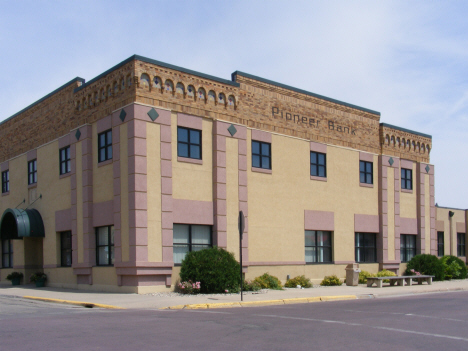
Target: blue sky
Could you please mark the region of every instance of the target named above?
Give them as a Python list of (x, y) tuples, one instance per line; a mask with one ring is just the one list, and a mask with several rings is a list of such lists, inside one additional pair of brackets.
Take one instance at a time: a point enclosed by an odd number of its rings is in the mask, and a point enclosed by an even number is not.
[(466, 177), (468, 170), (468, 28), (468, 3), (464, 1), (267, 1), (110, 1), (0, 1), (0, 63), (2, 68), (0, 78), (0, 120), (5, 119), (77, 76), (89, 80), (132, 55), (136, 54), (228, 79), (233, 71), (238, 70), (381, 112), (381, 121), (432, 135), (431, 163), (435, 164), (436, 180), (436, 202), (442, 206), (468, 208), (468, 188)]

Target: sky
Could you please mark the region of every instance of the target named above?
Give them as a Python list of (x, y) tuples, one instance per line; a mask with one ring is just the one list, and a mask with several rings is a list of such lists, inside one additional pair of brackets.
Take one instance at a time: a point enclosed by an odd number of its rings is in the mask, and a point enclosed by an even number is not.
[(431, 163), (435, 165), (435, 199), (439, 206), (468, 209), (468, 156), (468, 34), (468, 1), (334, 1), (278, 1), (274, 0), (224, 1), (95, 0), (91, 1), (0, 1), (0, 121), (9, 117), (77, 76), (89, 80), (134, 54), (139, 55), (227, 79), (237, 70), (380, 112), (382, 122), (432, 135)]

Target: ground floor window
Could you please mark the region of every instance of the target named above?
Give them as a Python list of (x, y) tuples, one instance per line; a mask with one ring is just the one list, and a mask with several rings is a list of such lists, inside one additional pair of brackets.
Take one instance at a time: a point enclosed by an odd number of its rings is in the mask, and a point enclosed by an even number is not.
[(311, 263), (332, 262), (332, 248), (331, 231), (313, 231), (305, 230), (305, 259), (306, 263)]
[(61, 266), (64, 267), (70, 267), (72, 264), (72, 246), (71, 231), (68, 231), (60, 233), (61, 258)]
[(373, 263), (377, 261), (376, 244), (376, 233), (355, 233), (355, 261), (359, 263)]
[(96, 227), (96, 262), (98, 266), (110, 266), (114, 264), (114, 226)]
[(438, 255), (439, 257), (444, 256), (444, 232), (437, 232), (437, 249)]
[(177, 224), (173, 224), (173, 259), (175, 264), (180, 264), (188, 252), (193, 251), (198, 251), (203, 249), (212, 247), (212, 237), (211, 226), (199, 225)]
[(462, 257), (466, 256), (465, 245), (465, 233), (457, 233), (457, 255), (458, 257)]
[(416, 254), (416, 235), (407, 235), (403, 234), (401, 235), (400, 236), (400, 254), (401, 262), (407, 262), (411, 260)]
[(2, 245), (2, 268), (13, 268), (13, 245), (12, 240), (7, 239), (1, 241)]

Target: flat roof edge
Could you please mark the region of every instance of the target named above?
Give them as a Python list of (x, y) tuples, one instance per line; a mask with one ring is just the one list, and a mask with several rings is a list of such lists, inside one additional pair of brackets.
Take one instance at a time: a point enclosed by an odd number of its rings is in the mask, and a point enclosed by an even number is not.
[(31, 104), (11, 116), (0, 122), (0, 125), (8, 121), (24, 112), (45, 100), (71, 84), (72, 84), (76, 82), (81, 82), (83, 85), (85, 82), (84, 78), (77, 77), (64, 84), (50, 93)]
[(393, 125), (386, 123), (380, 123), (381, 126), (386, 127), (387, 127), (405, 132), (417, 135), (431, 139), (432, 139), (432, 136), (430, 135), (418, 132), (404, 128)]
[(451, 207), (441, 206), (436, 204), (436, 206), (434, 207), (446, 209), (459, 210), (464, 211), (468, 211), (468, 209), (455, 208)]
[(372, 110), (348, 103), (321, 95), (297, 88), (270, 80), (253, 75), (244, 72), (238, 71), (234, 71), (231, 76), (234, 82), (236, 75), (244, 76), (244, 77), (256, 80), (265, 83), (279, 87), (290, 90), (324, 100), (341, 105), (347, 107), (359, 110), (379, 116), (381, 115), (380, 112)]

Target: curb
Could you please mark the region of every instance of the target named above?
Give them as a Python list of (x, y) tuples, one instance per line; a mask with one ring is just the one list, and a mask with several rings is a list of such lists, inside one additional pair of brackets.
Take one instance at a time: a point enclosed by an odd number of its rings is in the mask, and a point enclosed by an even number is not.
[(259, 301), (239, 302), (216, 303), (196, 304), (178, 305), (161, 308), (159, 310), (178, 310), (185, 309), (189, 310), (194, 309), (211, 309), (222, 308), (245, 307), (255, 307), (260, 306), (279, 305), (290, 304), (309, 303), (330, 301), (351, 300), (358, 299), (357, 295), (343, 295), (339, 296), (323, 296), (319, 297), (299, 298), (284, 299)]
[(121, 307), (110, 305), (94, 303), (83, 302), (58, 299), (48, 298), (29, 296), (22, 296), (22, 298), (47, 302), (56, 303), (75, 305), (76, 305), (88, 308), (93, 308), (95, 307), (109, 309), (126, 309)]

